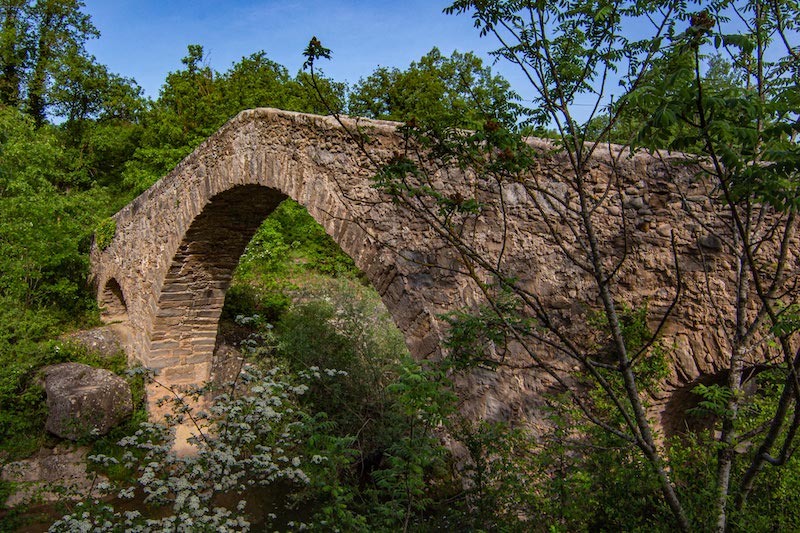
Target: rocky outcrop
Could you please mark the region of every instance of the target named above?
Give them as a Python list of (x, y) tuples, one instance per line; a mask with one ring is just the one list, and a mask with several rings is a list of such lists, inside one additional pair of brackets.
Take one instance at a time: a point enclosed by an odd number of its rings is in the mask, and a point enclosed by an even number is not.
[(90, 435), (103, 435), (133, 412), (133, 405), (130, 387), (126, 381), (108, 370), (95, 368), (79, 363), (63, 363), (46, 367), (42, 371), (47, 398), (48, 416), (45, 427), (49, 431), (62, 438), (74, 440)]
[(84, 347), (89, 351), (100, 355), (105, 358), (113, 357), (121, 352), (128, 341), (124, 326), (117, 324), (113, 324), (87, 330), (83, 330), (68, 334), (63, 339), (69, 342), (75, 343)]
[(12, 483), (14, 489), (4, 503), (6, 507), (14, 507), (22, 504), (43, 503), (50, 503), (64, 500), (65, 496), (77, 499), (85, 499), (91, 490), (92, 496), (98, 497), (102, 494), (94, 488), (107, 479), (104, 476), (86, 472), (86, 448), (73, 449), (69, 446), (60, 446), (53, 449), (43, 449), (27, 459), (9, 463), (2, 467), (0, 478), (3, 482)]

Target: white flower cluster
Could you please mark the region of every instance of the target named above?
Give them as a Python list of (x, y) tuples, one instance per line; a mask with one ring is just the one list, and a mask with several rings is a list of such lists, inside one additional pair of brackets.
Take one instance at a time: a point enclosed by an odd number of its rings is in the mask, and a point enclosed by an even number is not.
[[(172, 451), (173, 426), (144, 422), (135, 434), (118, 442), (127, 450), (120, 459), (102, 455), (91, 456), (92, 461), (105, 467), (120, 464), (137, 474), (136, 486), (106, 487), (107, 492), (123, 499), (132, 499), (140, 490), (146, 504), (169, 509), (166, 517), (152, 518), (135, 511), (117, 512), (111, 504), (96, 501), (81, 503), (75, 511), (53, 524), (50, 531), (79, 532), (131, 531), (136, 532), (185, 531), (247, 531), (251, 526), (244, 516), (245, 500), (241, 499), (234, 510), (213, 505), (215, 496), (222, 494), (241, 494), (251, 486), (270, 484), (280, 480), (307, 485), (310, 481), (302, 465), (308, 460), (303, 457), (299, 446), (304, 422), (308, 417), (298, 410), (294, 398), (308, 391), (308, 386), (281, 378), (285, 373), (276, 369), (265, 372), (248, 366), (238, 381), (243, 393), (219, 395), (208, 413), (193, 413), (175, 398), (175, 411), (183, 415), (170, 418), (172, 425), (183, 419), (195, 423), (203, 432), (192, 440), (197, 449), (195, 454), (179, 456)], [(314, 455), (309, 461), (315, 465), (326, 461), (325, 457)], [(321, 377), (319, 369), (312, 369), (305, 379)], [(325, 375), (332, 377), (343, 374), (325, 370)], [(203, 394), (205, 390), (199, 389), (194, 394)]]

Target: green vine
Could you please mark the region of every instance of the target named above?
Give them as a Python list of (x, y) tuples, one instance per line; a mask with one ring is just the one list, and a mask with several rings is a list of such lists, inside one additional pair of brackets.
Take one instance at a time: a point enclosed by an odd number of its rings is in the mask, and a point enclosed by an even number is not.
[(116, 229), (116, 221), (112, 218), (109, 217), (101, 221), (98, 225), (95, 231), (95, 241), (100, 250), (105, 250), (111, 243), (115, 235)]

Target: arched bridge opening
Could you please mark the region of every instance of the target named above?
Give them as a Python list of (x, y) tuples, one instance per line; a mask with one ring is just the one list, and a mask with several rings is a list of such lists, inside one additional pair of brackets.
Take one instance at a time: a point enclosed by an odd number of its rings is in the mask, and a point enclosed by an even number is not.
[(217, 327), (233, 273), (246, 246), (262, 222), (287, 196), (277, 190), (257, 185), (241, 185), (212, 197), (202, 212), (193, 221), (174, 255), (163, 284), (153, 325), (147, 366), (160, 370), (167, 382), (175, 384), (201, 382), (211, 374), (211, 355), (216, 342)]
[[(449, 302), (445, 292), (436, 295), (441, 301), (433, 303), (430, 284), (464, 290), (447, 271), (433, 281), (426, 265), (442, 261), (431, 248), (434, 241), (424, 236), (424, 228), (411, 227), (393, 204), (380, 201), (379, 194), (371, 185), (370, 173), (357, 146), (333, 119), (263, 109), (243, 112), (214, 135), (167, 175), (114, 216), (117, 231), (108, 248), (92, 250), (92, 273), (106, 321), (125, 320), (128, 329), (130, 357), (159, 372), (159, 381), (169, 385), (197, 385), (209, 379), (220, 317), (235, 268), (246, 247), (264, 219), (287, 197), (299, 202), (352, 260), (379, 294), (415, 358), (438, 355), (441, 339), (437, 318)], [(394, 153), (400, 140), (394, 133), (394, 125), (374, 123), (371, 130), (373, 145), (378, 152)]]
[(124, 294), (118, 281), (111, 277), (105, 284), (100, 297), (101, 318), (107, 323), (124, 322), (128, 320), (128, 309)]
[[(292, 198), (304, 207), (353, 261), (377, 291), (406, 340), (411, 354), (418, 359), (441, 356), (443, 333), (442, 315), (455, 309), (477, 309), (486, 299), (480, 288), (495, 281), (488, 268), (469, 276), (463, 255), (423, 217), (416, 216), (373, 187), (374, 162), (387, 161), (404, 150), (405, 142), (393, 123), (314, 116), (269, 109), (245, 111), (224, 126), (167, 175), (114, 216), (117, 232), (107, 248), (92, 248), (92, 275), (106, 320), (125, 320), (130, 330), (127, 352), (146, 366), (158, 368), (168, 384), (195, 384), (208, 380), (224, 298), (239, 258), (262, 221), (284, 198)], [(664, 161), (642, 154), (624, 158), (598, 152), (589, 176), (595, 191), (617, 191), (615, 199), (593, 215), (612, 253), (630, 257), (616, 275), (620, 303), (648, 301), (650, 310), (672, 310), (663, 332), (665, 345), (674, 345), (674, 370), (670, 384), (674, 389), (712, 371), (728, 347), (704, 304), (709, 288), (730, 283), (724, 253), (716, 260), (723, 267), (709, 273), (697, 259), (702, 228), (683, 207), (685, 198), (705, 198), (707, 191), (687, 170), (684, 177), (689, 196), (674, 183), (675, 173), (664, 171)], [(440, 190), (457, 198), (476, 198), (482, 209), (454, 230), (491, 267), (515, 274), (516, 284), (562, 320), (566, 330), (581, 333), (579, 302), (594, 302), (596, 287), (588, 273), (558, 248), (564, 241), (553, 238), (554, 228), (537, 214), (534, 197), (522, 183), (498, 183), (455, 168), (437, 170), (429, 176)], [(476, 397), (475, 405), (529, 411), (529, 402), (553, 383), (551, 375), (535, 371), (502, 371), (470, 374), (464, 388)], [(537, 145), (535, 189), (563, 199), (566, 185), (560, 180), (570, 163), (543, 141)], [(530, 349), (554, 358), (562, 371), (569, 371), (568, 363), (544, 340)], [(681, 263), (681, 297), (675, 304), (675, 260)], [(625, 239), (618, 239), (621, 216), (630, 223)], [(524, 349), (511, 344), (511, 356), (525, 357)], [(714, 212), (708, 212), (709, 224), (719, 224)], [(364, 154), (362, 142), (369, 143), (369, 158)]]

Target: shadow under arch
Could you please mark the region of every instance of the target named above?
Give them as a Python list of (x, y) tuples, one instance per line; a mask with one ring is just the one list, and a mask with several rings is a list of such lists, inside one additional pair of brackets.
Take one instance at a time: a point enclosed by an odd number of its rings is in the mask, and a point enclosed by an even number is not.
[[(671, 393), (662, 413), (661, 422), (664, 434), (668, 438), (677, 437), (712, 430), (718, 420), (717, 416), (709, 412), (699, 409), (703, 397), (694, 390), (698, 385), (727, 387), (729, 374), (729, 370), (725, 369), (712, 374), (705, 374), (686, 384), (676, 389)], [(742, 383), (742, 390), (747, 398), (758, 394), (761, 385), (759, 375), (771, 367), (763, 365), (755, 365), (743, 368)]]
[(278, 190), (258, 185), (240, 185), (214, 196), (191, 224), (171, 262), (161, 289), (151, 335), (148, 366), (165, 372), (165, 380), (173, 384), (198, 383), (208, 379), (211, 367), (211, 354), (215, 346), (219, 319), (234, 271), (245, 248), (262, 222), (287, 196)]
[[(157, 301), (145, 366), (158, 370), (161, 383), (180, 386), (200, 384), (211, 378), (214, 365), (213, 355), (218, 340), (219, 322), (234, 272), (248, 244), (265, 219), (289, 196), (277, 189), (258, 184), (240, 184), (212, 197), (190, 224), (169, 264)], [(320, 206), (309, 205), (308, 212), (343, 252), (352, 258), (363, 256), (362, 249), (369, 246), (364, 240), (356, 237), (351, 225), (337, 224), (322, 225)], [(419, 322), (420, 313), (414, 311), (415, 306), (406, 291), (394, 291), (381, 296), (395, 324), (403, 331), (403, 318), (410, 314)], [(378, 269), (370, 262), (364, 272), (366, 278), (376, 290), (375, 271), (384, 275), (385, 266)], [(403, 333), (409, 346), (408, 329)]]
[(107, 280), (103, 289), (101, 296), (101, 318), (105, 323), (121, 322), (125, 322), (129, 320), (128, 312), (128, 308), (122, 288), (117, 280), (112, 277)]
[[(363, 155), (335, 119), (259, 108), (240, 113), (161, 179), (113, 216), (118, 228), (109, 247), (92, 249), (91, 281), (98, 287), (98, 301), (107, 278), (115, 277), (124, 289), (129, 316), (130, 341), (125, 346), (133, 360), (159, 371), (159, 380), (170, 385), (200, 384), (208, 379), (224, 297), (241, 254), (263, 220), (286, 197), (296, 200), (355, 263), (379, 294), (415, 359), (436, 358), (443, 356), (441, 315), (456, 302), (472, 305), (479, 300), (478, 288), (459, 275), (456, 256), (428, 227), (375, 190)], [(389, 157), (403, 142), (392, 123), (370, 122), (370, 136), (381, 159)]]

